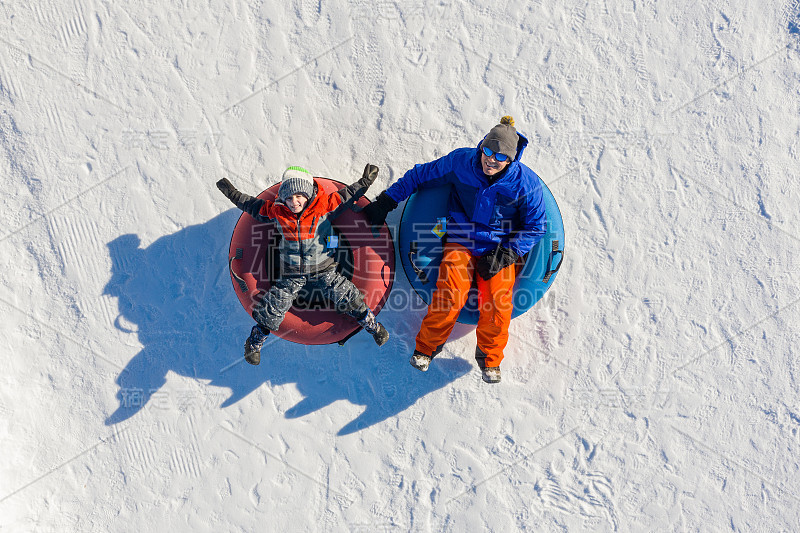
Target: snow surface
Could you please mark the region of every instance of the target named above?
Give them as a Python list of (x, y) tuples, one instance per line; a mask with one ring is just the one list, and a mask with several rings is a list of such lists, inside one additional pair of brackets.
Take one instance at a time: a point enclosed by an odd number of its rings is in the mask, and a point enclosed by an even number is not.
[[(0, 1), (1, 344), (4, 369), (0, 379), (0, 531), (798, 531), (800, 524), (800, 402), (798, 398), (798, 157), (800, 149), (800, 2), (605, 0), (599, 2), (361, 1), (175, 1)], [(428, 373), (417, 373), (407, 362), (423, 311), (392, 308), (379, 314), (393, 336), (381, 350), (362, 332), (345, 346), (304, 347), (274, 339), (257, 368), (241, 363), (241, 345), (252, 323), (235, 298), (226, 267), (228, 240), (238, 213), (213, 185), (226, 175), (244, 192), (259, 193), (293, 163), (342, 181), (356, 180), (366, 161), (382, 167), (372, 198), (411, 166), (473, 144), (506, 113), (532, 141), (522, 160), (546, 180), (562, 208), (567, 237), (565, 264), (547, 298), (513, 323), (500, 386), (484, 385), (473, 360), (475, 331), (460, 326)], [(410, 291), (400, 270), (394, 291)]]

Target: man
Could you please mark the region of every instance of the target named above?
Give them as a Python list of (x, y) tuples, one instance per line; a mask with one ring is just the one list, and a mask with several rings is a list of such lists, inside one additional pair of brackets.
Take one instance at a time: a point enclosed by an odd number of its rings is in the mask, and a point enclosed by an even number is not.
[(473, 280), (477, 282), (480, 312), (477, 328), (476, 360), (487, 383), (498, 383), (501, 379), (499, 367), (508, 338), (508, 329), (513, 309), (512, 291), (516, 275), (515, 263), (533, 247), (546, 232), (546, 215), (539, 177), (519, 160), (529, 141), (515, 130), (513, 117), (505, 116), (484, 138), (477, 148), (460, 148), (441, 158), (428, 163), (415, 165), (364, 210), (371, 223), (378, 226), (384, 223), (387, 213), (418, 189), (452, 184), (452, 190), (448, 204), (447, 236), (436, 288), (416, 339), (416, 346), (410, 361), (415, 368), (426, 372), (431, 361), (442, 349), (468, 296)]

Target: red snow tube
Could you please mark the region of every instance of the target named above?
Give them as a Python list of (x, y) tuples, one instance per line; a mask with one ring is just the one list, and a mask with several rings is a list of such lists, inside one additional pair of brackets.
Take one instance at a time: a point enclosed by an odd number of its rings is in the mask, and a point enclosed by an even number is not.
[[(339, 238), (336, 259), (340, 273), (352, 281), (364, 296), (365, 303), (376, 315), (386, 302), (394, 280), (395, 257), (392, 237), (386, 224), (375, 236), (363, 214), (347, 209), (333, 222), (334, 234)], [(278, 272), (279, 259), (276, 246), (280, 237), (273, 224), (258, 222), (248, 214), (242, 213), (234, 229), (228, 255), (232, 284), (241, 304), (251, 317), (255, 303), (260, 301)], [(336, 312), (328, 302), (301, 291), (276, 334), (280, 338), (305, 345), (342, 344), (361, 328), (352, 318)], [(316, 185), (331, 194), (346, 185), (331, 179), (315, 177)], [(258, 198), (268, 200), (275, 198), (280, 184), (276, 184), (259, 194)], [(362, 196), (356, 203), (361, 208), (370, 202)]]

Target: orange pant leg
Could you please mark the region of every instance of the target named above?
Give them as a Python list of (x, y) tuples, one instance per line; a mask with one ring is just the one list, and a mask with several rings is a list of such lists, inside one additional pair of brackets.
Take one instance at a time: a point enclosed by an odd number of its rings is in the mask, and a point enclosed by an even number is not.
[(431, 301), (416, 338), (416, 350), (427, 355), (433, 355), (445, 343), (453, 328), (459, 314), (466, 302), (472, 282), (474, 271), (475, 260), (467, 248), (455, 243), (448, 243), (445, 247), (441, 264), (436, 288), (432, 295)]
[(476, 358), (485, 354), (485, 367), (498, 367), (503, 358), (503, 352), (509, 337), (508, 331), (513, 310), (513, 288), (516, 276), (516, 265), (511, 265), (502, 270), (488, 281), (477, 275), (479, 297), (480, 313), (476, 332), (478, 351), (483, 353), (476, 353)]

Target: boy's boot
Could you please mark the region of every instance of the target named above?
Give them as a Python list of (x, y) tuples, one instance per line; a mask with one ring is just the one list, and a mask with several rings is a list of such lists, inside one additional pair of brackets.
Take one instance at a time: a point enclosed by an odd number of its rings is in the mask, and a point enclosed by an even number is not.
[(258, 323), (252, 327), (250, 335), (245, 342), (244, 347), (244, 357), (247, 362), (253, 365), (258, 365), (260, 362), (260, 351), (266, 338), (271, 331), (263, 329)]
[(377, 345), (381, 346), (387, 342), (389, 338), (389, 333), (381, 323), (377, 321), (373, 313), (368, 309), (364, 315), (359, 319), (357, 319), (359, 325), (363, 327), (366, 331), (372, 335)]

